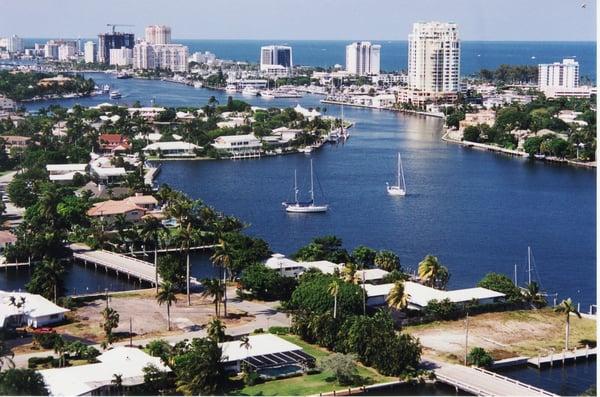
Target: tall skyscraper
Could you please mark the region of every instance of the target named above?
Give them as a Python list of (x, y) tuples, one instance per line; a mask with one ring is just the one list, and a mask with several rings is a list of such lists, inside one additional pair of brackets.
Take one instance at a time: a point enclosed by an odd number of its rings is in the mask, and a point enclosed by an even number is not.
[(562, 63), (557, 62), (550, 64), (539, 64), (538, 83), (539, 89), (543, 91), (547, 88), (575, 88), (579, 86), (579, 63), (573, 59), (563, 59)]
[(457, 24), (440, 22), (419, 22), (413, 24), (413, 29), (408, 38), (408, 85), (410, 89), (431, 93), (454, 93), (460, 91), (460, 43)]
[(290, 72), (293, 66), (292, 52), (292, 48), (288, 46), (282, 46), (272, 45), (270, 46), (265, 46), (261, 47), (261, 58), (260, 63), (261, 71), (267, 71), (275, 67), (279, 69), (283, 68)]
[(21, 37), (14, 35), (7, 38), (6, 39), (6, 48), (8, 52), (15, 53), (20, 53), (24, 51), (24, 41)]
[(134, 33), (124, 33), (116, 32), (114, 33), (107, 33), (99, 34), (98, 47), (98, 62), (108, 64), (110, 61), (110, 50), (124, 48), (133, 49), (134, 43)]
[(96, 54), (96, 43), (92, 41), (86, 41), (84, 45), (84, 59), (86, 63), (94, 63), (97, 61)]
[(145, 41), (150, 44), (171, 44), (171, 29), (169, 26), (161, 25), (151, 25), (145, 28)]
[(144, 42), (135, 44), (133, 51), (133, 67), (136, 69), (163, 69), (175, 72), (186, 72), (188, 69), (188, 47), (178, 44), (151, 44)]
[(371, 75), (378, 75), (380, 72), (380, 57), (381, 45), (373, 45), (369, 42), (354, 42), (346, 47), (346, 69), (349, 73), (360, 76)]

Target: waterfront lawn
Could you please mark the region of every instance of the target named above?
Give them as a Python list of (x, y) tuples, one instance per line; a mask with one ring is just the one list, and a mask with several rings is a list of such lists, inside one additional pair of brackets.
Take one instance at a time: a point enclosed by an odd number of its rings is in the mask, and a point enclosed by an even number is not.
[[(559, 352), (564, 348), (565, 328), (565, 314), (555, 313), (551, 307), (538, 310), (522, 310), (494, 313), (486, 313), (469, 317), (469, 347), (482, 347), (490, 352), (495, 360), (519, 356), (535, 357), (539, 354), (544, 355), (550, 354), (552, 350)], [(435, 358), (452, 362), (460, 362), (464, 354), (465, 326), (464, 319), (453, 321), (443, 321), (405, 327), (404, 331), (419, 338), (424, 348), (424, 354), (429, 355)], [(580, 319), (572, 315), (570, 319), (571, 327), (569, 345), (570, 349), (586, 347), (584, 345), (595, 346), (596, 342), (596, 324), (594, 320), (584, 318)]]
[[(332, 373), (328, 371), (324, 371), (319, 373), (269, 381), (251, 386), (241, 386), (240, 388), (227, 391), (227, 395), (261, 395), (265, 396), (284, 395), (309, 395), (347, 389), (349, 386), (341, 386), (336, 382)], [(278, 335), (281, 337), (303, 348), (305, 352), (311, 355), (317, 359), (325, 357), (332, 353), (318, 346), (307, 343), (303, 341), (298, 337), (293, 335)], [(362, 384), (366, 385), (376, 383), (389, 382), (398, 379), (381, 375), (375, 370), (357, 363), (359, 375), (363, 380)]]

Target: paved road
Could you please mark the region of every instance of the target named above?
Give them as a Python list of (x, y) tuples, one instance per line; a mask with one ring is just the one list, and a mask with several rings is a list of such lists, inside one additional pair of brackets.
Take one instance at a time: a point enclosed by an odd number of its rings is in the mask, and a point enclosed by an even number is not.
[[(238, 298), (233, 298), (235, 289), (229, 287), (228, 292), (228, 307), (234, 308), (241, 311), (245, 311), (256, 317), (252, 322), (236, 327), (229, 328), (225, 331), (228, 335), (237, 336), (252, 333), (256, 328), (261, 328), (265, 330), (272, 326), (290, 326), (291, 320), (286, 314), (276, 311), (272, 305), (268, 303), (259, 303), (247, 301), (242, 301)], [(27, 354), (16, 355), (13, 359), (16, 367), (21, 368), (26, 368), (28, 364), (28, 359), (32, 357), (45, 357), (51, 355), (57, 357), (53, 351), (43, 351)], [(198, 338), (207, 336), (206, 329), (182, 333), (159, 338), (174, 343), (187, 339)], [(143, 345), (158, 338), (145, 338), (143, 339), (133, 339), (134, 345)], [(115, 346), (122, 345), (128, 345), (130, 341), (123, 341), (115, 344)], [(100, 344), (92, 345), (101, 351)]]

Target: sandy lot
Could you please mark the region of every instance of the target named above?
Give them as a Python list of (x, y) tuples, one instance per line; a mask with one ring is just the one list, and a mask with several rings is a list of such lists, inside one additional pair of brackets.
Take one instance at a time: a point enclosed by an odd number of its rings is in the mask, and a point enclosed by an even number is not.
[[(527, 356), (548, 355), (551, 350), (560, 351), (564, 347), (565, 327), (564, 316), (554, 313), (550, 308), (536, 311), (523, 311), (499, 313), (490, 313), (469, 317), (469, 347), (481, 347), (491, 352), (495, 360), (522, 355)], [(419, 338), (426, 354), (452, 361), (460, 361), (464, 355), (465, 343), (465, 320), (439, 322), (423, 325), (406, 327), (405, 331)], [(571, 316), (571, 327), (570, 348), (583, 347), (587, 343), (596, 342), (596, 326), (595, 321), (588, 319), (579, 319)]]
[[(166, 305), (159, 306), (154, 297), (154, 291), (147, 290), (133, 293), (118, 294), (109, 297), (109, 305), (119, 313), (120, 317), (119, 327), (114, 331), (128, 338), (130, 319), (134, 336), (138, 338), (143, 337), (147, 338), (162, 335), (168, 335)], [(178, 294), (178, 302), (171, 307), (171, 334), (183, 331), (197, 331), (203, 328), (215, 315), (214, 305), (209, 298), (203, 298), (198, 294), (192, 295), (192, 305), (188, 306), (185, 294)], [(92, 342), (99, 342), (103, 340), (104, 335), (100, 327), (102, 321), (101, 312), (106, 306), (106, 299), (96, 299), (77, 309), (69, 315), (73, 322), (56, 328), (57, 332), (66, 334)], [(232, 305), (228, 305), (228, 319), (220, 319), (229, 327), (234, 327), (251, 321), (254, 317), (235, 309)], [(221, 305), (221, 314), (223, 309)]]

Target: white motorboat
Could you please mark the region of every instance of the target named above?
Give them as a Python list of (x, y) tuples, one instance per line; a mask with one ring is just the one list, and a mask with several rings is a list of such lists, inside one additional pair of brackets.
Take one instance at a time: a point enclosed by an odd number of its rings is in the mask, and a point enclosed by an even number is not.
[(401, 156), (398, 152), (398, 158), (397, 181), (397, 185), (389, 185), (389, 183), (386, 183), (386, 188), (389, 195), (394, 196), (405, 196), (407, 192), (406, 191), (406, 187), (403, 170)]
[(233, 84), (228, 84), (225, 89), (226, 92), (229, 93), (236, 93), (237, 91), (237, 87)]
[(251, 96), (256, 96), (260, 93), (259, 92), (256, 88), (250, 86), (246, 86), (242, 91), (243, 96), (244, 95)]
[(120, 99), (122, 96), (120, 92), (121, 91), (116, 90), (112, 90), (109, 95), (110, 99)]
[(273, 91), (269, 90), (265, 90), (260, 92), (261, 97), (265, 99), (274, 99), (275, 97), (275, 95)]
[(282, 203), (286, 211), (290, 213), (320, 213), (325, 212), (329, 209), (327, 204), (316, 205), (314, 201), (314, 192), (313, 169), (312, 159), (311, 161), (311, 183), (310, 194), (311, 198), (310, 201), (305, 202), (299, 201), (299, 190), (297, 186), (297, 175), (295, 170), (294, 177), (294, 202), (286, 202)]
[(306, 154), (310, 154), (313, 150), (313, 147), (311, 146), (305, 146), (307, 147), (299, 148), (298, 151), (299, 152)]
[(104, 94), (108, 94), (110, 91), (110, 86), (107, 84), (105, 84), (104, 86), (103, 84), (102, 91)]

